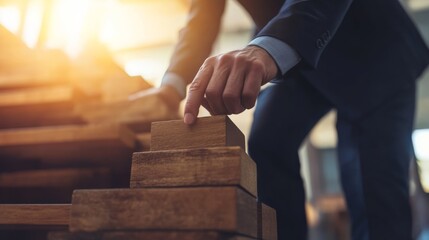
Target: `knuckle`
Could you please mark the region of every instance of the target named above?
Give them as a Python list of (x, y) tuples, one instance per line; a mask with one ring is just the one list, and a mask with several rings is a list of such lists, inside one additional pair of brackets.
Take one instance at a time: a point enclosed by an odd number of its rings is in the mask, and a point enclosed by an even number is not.
[(237, 54), (235, 57), (235, 62), (239, 64), (247, 63), (249, 61), (247, 56), (242, 54)]
[(218, 91), (213, 88), (207, 88), (205, 94), (207, 99), (211, 100), (212, 101), (218, 99), (220, 99), (221, 95)]
[(247, 92), (248, 93), (243, 93), (241, 100), (243, 107), (247, 108), (248, 109), (253, 107), (255, 103), (256, 97), (253, 93)]
[(252, 69), (256, 71), (263, 71), (264, 67), (264, 65), (262, 61), (258, 60), (254, 60), (251, 65)]
[(224, 92), (222, 96), (223, 100), (228, 103), (233, 103), (239, 100), (239, 95), (235, 93), (229, 92)]
[(189, 90), (192, 91), (196, 91), (200, 90), (201, 86), (201, 84), (199, 80), (197, 79), (193, 81), (190, 85)]

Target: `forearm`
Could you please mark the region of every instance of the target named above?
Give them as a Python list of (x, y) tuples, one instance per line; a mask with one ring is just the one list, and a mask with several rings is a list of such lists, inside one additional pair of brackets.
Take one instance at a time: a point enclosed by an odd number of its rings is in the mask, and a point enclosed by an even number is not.
[(174, 87), (184, 98), (185, 89), (186, 85), (192, 82), (193, 78), (204, 61), (210, 54), (219, 31), (221, 20), (225, 5), (225, 0), (194, 0), (192, 3), (187, 22), (184, 28), (180, 31), (179, 38), (173, 53), (167, 70), (163, 78), (162, 85), (166, 84)]

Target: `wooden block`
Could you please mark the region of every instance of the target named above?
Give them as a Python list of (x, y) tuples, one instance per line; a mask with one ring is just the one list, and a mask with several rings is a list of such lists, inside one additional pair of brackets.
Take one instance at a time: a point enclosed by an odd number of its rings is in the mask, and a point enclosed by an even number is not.
[[(69, 80), (66, 74), (69, 66), (69, 62), (67, 56), (62, 51), (56, 50), (44, 50), (16, 51), (10, 51), (10, 54), (4, 53), (0, 60), (2, 66), (8, 71), (2, 71), (0, 78), (0, 89), (5, 89), (52, 85), (69, 82)], [(4, 66), (4, 60), (8, 63), (8, 67)]]
[(57, 102), (72, 101), (74, 94), (74, 90), (71, 86), (65, 85), (60, 86), (30, 88), (14, 90), (2, 91), (0, 94), (0, 107), (9, 106), (34, 105), (46, 103)]
[(16, 226), (23, 226), (27, 225), (36, 226), (62, 226), (66, 227), (69, 223), (70, 208), (70, 204), (0, 204), (0, 227), (9, 226), (9, 227)]
[(84, 124), (85, 122), (82, 117), (74, 112), (74, 103), (71, 101), (62, 101), (60, 102), (54, 102), (31, 105), (20, 105), (4, 107), (0, 107), (0, 125), (0, 129), (17, 128), (23, 128), (47, 126), (52, 126), (76, 124)]
[(71, 232), (80, 232), (144, 230), (209, 230), (231, 232), (257, 238), (257, 204), (255, 199), (241, 189), (233, 187), (206, 187), (204, 188), (176, 188), (116, 190), (76, 190), (73, 195), (70, 226)]
[(17, 162), (30, 161), (35, 159), (39, 162), (39, 167), (67, 167), (100, 166), (119, 167), (123, 166), (129, 170), (131, 160), (131, 156), (135, 146), (135, 135), (130, 130), (123, 126), (118, 124), (105, 124), (101, 125), (93, 125), (50, 127), (6, 130), (0, 131), (0, 158), (3, 171), (7, 171), (8, 166), (8, 162), (12, 165)]
[(157, 95), (150, 95), (143, 97), (138, 97), (134, 99), (126, 99), (107, 103), (99, 102), (93, 102), (91, 103), (83, 102), (77, 105), (75, 111), (86, 121), (93, 124), (108, 123), (120, 123), (125, 124), (131, 128), (136, 132), (148, 132), (150, 128), (150, 124), (154, 121), (158, 121), (175, 119), (179, 118), (177, 112), (172, 112), (161, 97)]
[(211, 231), (133, 231), (131, 232), (109, 232), (87, 233), (80, 233), (58, 232), (52, 232), (48, 234), (48, 240), (253, 240), (257, 238), (245, 237), (226, 233)]
[(230, 146), (239, 146), (245, 150), (245, 139), (243, 134), (227, 116), (213, 116), (209, 117), (199, 118), (195, 124), (191, 126), (184, 124), (182, 120), (177, 120), (161, 122), (156, 122), (152, 123), (151, 134), (152, 132), (151, 147), (151, 151), (198, 148)]
[(102, 98), (103, 102), (107, 103), (111, 102), (115, 102), (119, 100), (127, 100), (130, 95), (142, 90), (147, 90), (145, 89), (153, 88), (153, 86), (147, 82), (140, 76), (135, 76), (133, 77), (128, 76), (120, 78), (113, 77), (106, 79), (101, 88), (103, 94)]
[(3, 118), (0, 118), (0, 129), (11, 128), (34, 127), (40, 126), (59, 125), (80, 123), (84, 123), (83, 118), (74, 112), (74, 104), (80, 98), (79, 92), (69, 85), (59, 85), (55, 86), (40, 87), (6, 90), (0, 92), (0, 114)]
[(272, 208), (262, 203), (258, 202), (258, 219), (259, 223), (258, 226), (258, 230), (259, 234), (258, 235), (259, 239), (268, 240), (277, 240), (277, 224), (276, 211)]
[(239, 186), (246, 190), (254, 196), (257, 196), (256, 169), (256, 165), (244, 151), (239, 147), (217, 147), (215, 148), (189, 149), (145, 152), (134, 153), (131, 171), (131, 179), (130, 184), (131, 188), (152, 187), (167, 187), (190, 186)]
[(52, 188), (59, 187), (68, 188), (66, 187), (85, 188), (95, 186), (108, 186), (111, 180), (110, 174), (110, 170), (107, 168), (83, 169), (71, 168), (66, 169), (56, 169), (36, 170), (32, 170), (8, 172), (0, 172), (0, 188), (17, 188), (40, 187)]

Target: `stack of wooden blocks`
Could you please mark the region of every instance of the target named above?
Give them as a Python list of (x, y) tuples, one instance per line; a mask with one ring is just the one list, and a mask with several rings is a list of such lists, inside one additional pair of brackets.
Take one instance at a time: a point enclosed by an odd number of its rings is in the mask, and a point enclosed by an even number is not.
[(214, 117), (200, 118), (194, 126), (187, 126), (180, 120), (152, 123), (151, 151), (134, 153), (132, 163), (130, 189), (80, 190), (74, 191), (71, 209), (69, 232), (52, 232), (49, 236), (49, 240), (84, 240), (88, 239), (107, 240), (192, 240), (236, 240), (261, 239), (272, 240), (277, 239), (276, 218), (275, 210), (257, 201), (256, 165), (245, 152), (245, 137), (227, 116), (216, 116)]
[(134, 93), (152, 87), (141, 77), (130, 77), (113, 59), (106, 51), (100, 50), (76, 60), (69, 59), (64, 53), (56, 50), (29, 49), (19, 38), (0, 26), (1, 51), (0, 64), (0, 239), (27, 240), (46, 239), (47, 231), (54, 229), (67, 229), (71, 198), (74, 189), (111, 188), (128, 188), (132, 154), (136, 151), (150, 150), (150, 122), (177, 118), (177, 113), (170, 109), (160, 96), (152, 95), (131, 100), (127, 98)]

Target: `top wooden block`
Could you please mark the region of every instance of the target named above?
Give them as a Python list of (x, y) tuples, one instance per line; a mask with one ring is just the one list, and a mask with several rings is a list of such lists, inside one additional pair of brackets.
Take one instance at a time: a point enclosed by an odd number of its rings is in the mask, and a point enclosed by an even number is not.
[(152, 137), (151, 140), (151, 151), (199, 148), (231, 146), (239, 146), (243, 149), (245, 149), (245, 139), (243, 134), (231, 120), (226, 116), (211, 116), (197, 119), (196, 123), (190, 126), (183, 123), (183, 120), (178, 120), (158, 122), (152, 123), (151, 130)]

